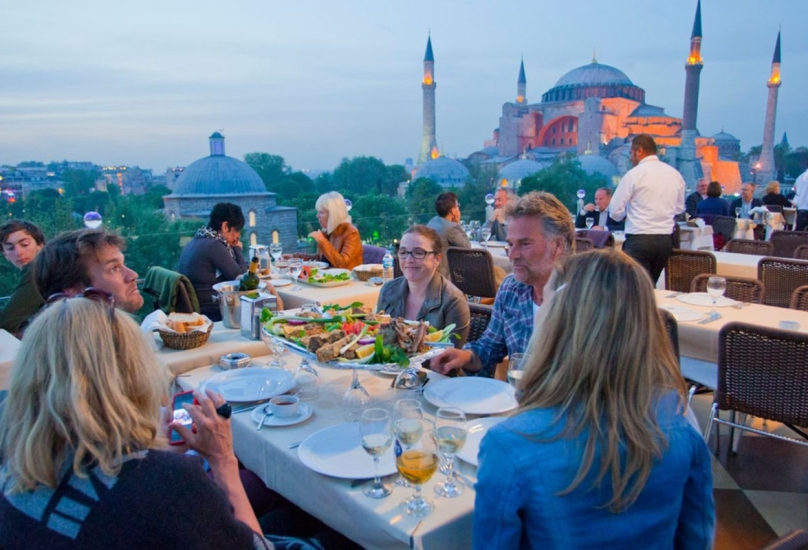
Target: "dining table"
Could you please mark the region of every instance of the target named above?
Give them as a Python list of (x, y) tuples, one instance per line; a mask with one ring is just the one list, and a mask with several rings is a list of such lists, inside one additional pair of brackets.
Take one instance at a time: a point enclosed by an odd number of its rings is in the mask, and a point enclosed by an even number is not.
[(300, 308), (305, 304), (315, 302), (337, 304), (341, 306), (346, 306), (356, 302), (361, 302), (366, 306), (375, 307), (382, 286), (352, 278), (344, 284), (334, 285), (312, 285), (302, 281), (298, 283), (301, 290), (293, 290), (293, 283), (275, 287), (283, 301), (284, 309), (293, 309)]
[(507, 274), (512, 273), (512, 267), (508, 255), (508, 250), (507, 243), (503, 241), (489, 241), (486, 246), (478, 242), (471, 242), (471, 248), (478, 249), (487, 249), (491, 255), (494, 265), (502, 269)]
[[(434, 486), (445, 477), (438, 472), (423, 486), (423, 495), (434, 504), (433, 513), (420, 519), (408, 516), (399, 506), (401, 500), (411, 495), (413, 489), (396, 485), (393, 474), (385, 476), (385, 483), (393, 490), (390, 496), (377, 500), (364, 496), (363, 491), (373, 476), (373, 466), (369, 455), (358, 457), (367, 463), (358, 479), (347, 479), (319, 473), (304, 464), (299, 454), (306, 446), (308, 437), (318, 437), (321, 430), (347, 430), (342, 399), (352, 380), (352, 370), (329, 367), (312, 361), (319, 377), (318, 397), (300, 402), (311, 409), (311, 416), (293, 425), (256, 428), (259, 411), (234, 412), (232, 419), (234, 450), (240, 461), (263, 480), (267, 486), (363, 547), (384, 549), (417, 548), (465, 549), (471, 547), (472, 522), (475, 491), (472, 485), (476, 479), (476, 467), (456, 459), (456, 468), (462, 476), (462, 495), (454, 498), (437, 497)], [(392, 412), (396, 401), (405, 397), (422, 400), (426, 430), (429, 430), (437, 408), (415, 390), (392, 389), (395, 376), (367, 371), (358, 371), (359, 380), (370, 396), (368, 407), (382, 407)], [(218, 365), (209, 365), (186, 372), (178, 381), (183, 389), (195, 389), (223, 371)], [(504, 382), (471, 377), (451, 379), (427, 370), (428, 381), (424, 387), (428, 396), (430, 384), (437, 393), (440, 382), (462, 380), (500, 384), (512, 394), (510, 387)], [(283, 356), (286, 368), (292, 373), (304, 358), (288, 350)], [(361, 447), (358, 434), (355, 441), (340, 441), (335, 447)], [(267, 365), (268, 357), (258, 357), (253, 360), (253, 368)], [(319, 456), (318, 460), (328, 460), (329, 456)], [(470, 422), (478, 417), (467, 415)], [(477, 445), (482, 436), (477, 434)]]
[(758, 262), (766, 256), (726, 252), (711, 252), (716, 259), (716, 267), (717, 275), (725, 276), (742, 277), (756, 279)]

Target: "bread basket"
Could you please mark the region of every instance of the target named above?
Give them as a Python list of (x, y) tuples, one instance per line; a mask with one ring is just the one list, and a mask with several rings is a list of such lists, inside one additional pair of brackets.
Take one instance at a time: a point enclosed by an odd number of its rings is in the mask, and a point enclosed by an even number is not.
[(179, 333), (168, 330), (156, 330), (160, 336), (163, 342), (165, 347), (172, 349), (183, 350), (193, 349), (204, 345), (208, 340), (213, 328), (213, 323), (209, 322), (207, 332), (194, 330), (184, 333)]
[(383, 277), (383, 268), (381, 264), (364, 264), (358, 266), (353, 269), (353, 275), (358, 280), (366, 282), (373, 277)]

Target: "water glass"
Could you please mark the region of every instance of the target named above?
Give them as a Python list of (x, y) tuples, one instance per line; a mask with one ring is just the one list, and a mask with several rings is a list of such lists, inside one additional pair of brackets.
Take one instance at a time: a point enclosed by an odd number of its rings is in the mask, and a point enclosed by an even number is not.
[(303, 401), (316, 399), (319, 395), (319, 376), (314, 367), (310, 364), (308, 360), (303, 359), (295, 371), (294, 376), (295, 387), (297, 391), (297, 396)]
[(723, 277), (714, 276), (716, 277), (709, 277), (707, 284), (707, 293), (712, 297), (713, 307), (715, 307), (717, 302), (717, 298), (723, 296), (726, 290), (726, 279)]
[(300, 258), (288, 258), (288, 263), (290, 274), (295, 284), (290, 290), (297, 291), (303, 289), (298, 283), (298, 279), (301, 272), (303, 268), (303, 260)]
[(590, 217), (586, 217), (585, 222), (587, 229), (591, 230), (594, 224), (594, 218)]
[(481, 233), (483, 241), (483, 244), (486, 248), (488, 242), (491, 237), (491, 228), (489, 227), (483, 227), (481, 231)]
[(523, 377), (525, 361), (524, 360), (524, 353), (511, 353), (509, 357), (507, 376), (508, 381), (513, 388), (517, 391)]
[(269, 247), (269, 251), (276, 263), (281, 257), (282, 255), (282, 245), (279, 243), (271, 243)]
[(369, 394), (361, 384), (358, 378), (358, 374), (356, 369), (352, 369), (352, 381), (350, 386), (343, 395), (342, 401), (344, 417), (346, 421), (351, 422), (358, 421), (367, 405), (370, 401)]
[(456, 455), (463, 447), (467, 438), (466, 417), (462, 410), (452, 407), (442, 407), (437, 410), (435, 421), (435, 437), (440, 458), (444, 459), (446, 463), (445, 471), (446, 479), (435, 486), (435, 494), (448, 498), (454, 498), (463, 493), (461, 487), (457, 485), (454, 470), (454, 460)]
[(390, 414), (386, 410), (379, 408), (371, 408), (363, 411), (359, 423), (362, 447), (374, 460), (374, 480), (372, 485), (363, 491), (366, 496), (376, 499), (381, 499), (391, 494), (391, 490), (382, 483), (379, 473), (379, 464), (381, 456), (389, 449), (392, 441)]
[(284, 344), (281, 340), (261, 329), (260, 335), (263, 342), (268, 347), (270, 360), (268, 367), (280, 368), (284, 368), (285, 362), (281, 358), (286, 349)]

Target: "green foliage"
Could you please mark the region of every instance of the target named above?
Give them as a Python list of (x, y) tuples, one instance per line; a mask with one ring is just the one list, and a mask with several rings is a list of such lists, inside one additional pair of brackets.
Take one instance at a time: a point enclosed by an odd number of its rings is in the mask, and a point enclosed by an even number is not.
[(407, 204), (407, 208), (413, 223), (426, 224), (430, 219), (436, 215), (434, 206), (435, 198), (445, 190), (442, 187), (431, 179), (425, 178), (419, 178), (409, 185), (405, 194)]
[(572, 155), (565, 155), (560, 157), (550, 166), (533, 175), (523, 179), (519, 189), (520, 196), (531, 191), (545, 191), (553, 194), (573, 212), (577, 210), (577, 192), (580, 188), (586, 191), (586, 201), (591, 202), (597, 188), (610, 186), (605, 176), (599, 174), (589, 175), (582, 169), (578, 160)]
[(461, 217), (468, 221), (473, 220), (484, 221), (486, 217), (485, 210), (486, 206), (485, 197), (488, 193), (493, 193), (496, 183), (496, 179), (498, 172), (496, 165), (484, 164), (477, 164), (469, 167), (470, 175), (466, 183), (461, 189), (452, 189), (458, 196), (458, 200), (461, 211)]
[[(356, 157), (350, 160), (344, 159), (334, 171), (331, 180), (331, 188), (344, 191), (352, 200), (356, 197), (368, 194), (395, 196), (399, 182), (407, 180), (406, 173), (402, 167), (395, 165), (389, 168), (380, 160), (373, 157)], [(405, 178), (400, 179), (403, 171)]]
[(292, 200), (296, 198), (301, 194), (313, 194), (315, 191), (315, 186), (313, 181), (308, 176), (301, 172), (295, 172), (288, 175), (278, 186), (276, 191), (282, 200)]
[(68, 197), (74, 197), (83, 196), (89, 194), (90, 190), (95, 187), (95, 182), (99, 174), (97, 171), (91, 171), (67, 169), (63, 172), (62, 177), (64, 184), (65, 195)]
[(403, 201), (398, 198), (391, 198), (384, 195), (364, 195), (353, 202), (353, 207), (350, 213), (354, 224), (359, 231), (361, 237), (364, 241), (368, 240), (387, 245), (395, 239), (399, 239), (408, 226), (408, 213)]
[(282, 156), (267, 154), (269, 153), (247, 153), (244, 158), (245, 163), (255, 170), (261, 178), (265, 185), (267, 190), (271, 192), (277, 192), (278, 186), (286, 179), (289, 174), (290, 170)]

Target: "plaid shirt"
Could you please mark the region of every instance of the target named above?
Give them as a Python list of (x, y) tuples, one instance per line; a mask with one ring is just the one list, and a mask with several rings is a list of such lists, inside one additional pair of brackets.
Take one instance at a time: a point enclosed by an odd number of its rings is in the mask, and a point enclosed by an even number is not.
[(469, 375), (493, 377), (496, 366), (510, 353), (525, 352), (533, 331), (534, 317), (533, 287), (517, 282), (510, 274), (502, 283), (497, 293), (490, 322), (482, 336), (478, 340), (466, 344), (464, 348), (472, 351), (479, 357), (483, 368), (477, 373), (465, 372)]

